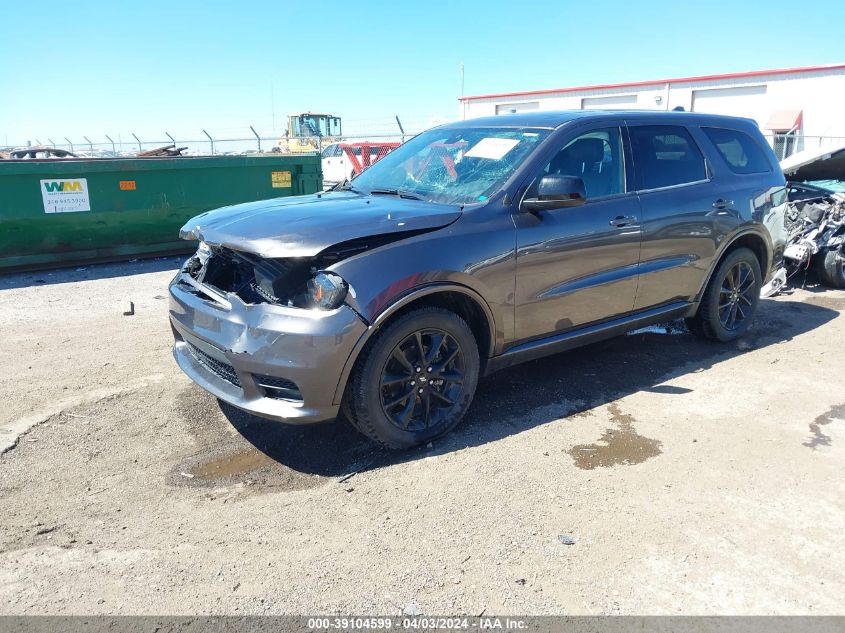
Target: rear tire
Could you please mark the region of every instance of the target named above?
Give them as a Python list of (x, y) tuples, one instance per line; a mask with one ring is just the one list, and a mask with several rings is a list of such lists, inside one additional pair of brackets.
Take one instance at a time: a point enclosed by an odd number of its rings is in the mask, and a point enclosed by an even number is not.
[(758, 260), (752, 251), (746, 248), (739, 248), (727, 254), (718, 266), (706, 288), (696, 314), (686, 322), (693, 333), (708, 339), (723, 342), (734, 340), (744, 334), (750, 326), (758, 303), (762, 284), (762, 277)]
[(477, 344), (471, 330), (464, 320), (455, 313), (440, 308), (426, 307), (405, 314), (386, 326), (367, 346), (353, 371), (344, 409), (359, 431), (385, 447), (396, 450), (405, 449), (427, 442), (450, 431), (462, 420), (473, 398), (479, 374), (480, 362)]
[(840, 253), (839, 249), (829, 249), (818, 253), (815, 257), (815, 266), (820, 279), (823, 284), (830, 287), (840, 289), (845, 288), (845, 261), (839, 258)]

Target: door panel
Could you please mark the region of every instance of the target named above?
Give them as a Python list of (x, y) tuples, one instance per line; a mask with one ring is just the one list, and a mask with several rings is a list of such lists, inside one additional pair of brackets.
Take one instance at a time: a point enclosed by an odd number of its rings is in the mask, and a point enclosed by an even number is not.
[(636, 294), (640, 245), (640, 227), (638, 221), (623, 227), (611, 226), (611, 221), (620, 216), (640, 217), (639, 202), (634, 194), (622, 197), (590, 203), (577, 207), (533, 214), (524, 212), (516, 218), (518, 247), (517, 260), (516, 334), (518, 339), (527, 339), (563, 331), (631, 312)]
[(637, 310), (680, 300), (690, 301), (698, 292), (712, 262), (717, 247), (716, 236), (726, 232), (718, 226), (724, 223), (733, 224), (729, 210), (716, 210), (711, 206), (716, 197), (710, 183), (703, 184), (641, 194), (643, 240), (642, 244), (639, 287), (635, 304)]
[(583, 129), (561, 142), (559, 151), (552, 153), (547, 164), (528, 189), (526, 197), (536, 196), (537, 183), (546, 173), (576, 176), (584, 181), (587, 202), (580, 206), (516, 215), (517, 239), (517, 267), (515, 321), (516, 339), (523, 340), (545, 336), (631, 313), (636, 293), (641, 233), (639, 199), (630, 190), (630, 155), (623, 143), (624, 127), (609, 121), (603, 127)]
[(712, 205), (718, 196), (707, 169), (704, 156), (690, 129), (676, 125), (672, 126), (643, 124), (629, 126), (642, 214), (642, 242), (639, 284), (635, 305), (636, 311), (680, 300), (690, 301), (696, 295), (708, 270), (717, 246), (714, 236), (719, 233), (718, 226), (732, 213), (729, 208), (717, 209)]

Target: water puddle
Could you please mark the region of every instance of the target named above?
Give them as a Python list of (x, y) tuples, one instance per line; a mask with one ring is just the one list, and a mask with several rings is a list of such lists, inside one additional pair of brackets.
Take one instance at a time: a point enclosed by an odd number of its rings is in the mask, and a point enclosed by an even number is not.
[(271, 466), (273, 462), (268, 456), (255, 449), (249, 449), (197, 464), (187, 473), (201, 479), (212, 480), (218, 480), (230, 477), (246, 475), (263, 467)]
[[(198, 452), (181, 460), (173, 466), (166, 479), (168, 484), (181, 487), (202, 488), (241, 487), (250, 492), (275, 492), (307, 489), (327, 483), (326, 477), (292, 467), (291, 460), (285, 448), (295, 445), (291, 437), (292, 430), (239, 414), (244, 417), (231, 420), (216, 399), (197, 387), (191, 386), (177, 397), (174, 407), (198, 446)], [(238, 429), (248, 435), (232, 434), (233, 421), (245, 424)]]
[(631, 465), (641, 463), (662, 453), (660, 441), (652, 439), (639, 435), (633, 427), (634, 419), (631, 415), (622, 413), (617, 404), (611, 404), (608, 408), (611, 415), (611, 420), (618, 427), (607, 429), (595, 443), (578, 445), (574, 446), (569, 452), (577, 467), (582, 469), (591, 470), (597, 467), (611, 467), (621, 465)]
[(223, 446), (223, 453), (220, 446), (208, 449), (183, 461), (175, 466), (168, 477), (170, 484), (183, 487), (206, 488), (241, 486), (256, 492), (265, 491), (284, 491), (308, 489), (321, 485), (327, 481), (325, 477), (296, 471), (280, 463), (254, 447), (243, 448), (239, 441), (236, 445)]
[(832, 441), (831, 436), (827, 435), (823, 432), (822, 427), (828, 425), (835, 420), (845, 421), (845, 403), (831, 407), (829, 411), (817, 417), (809, 426), (810, 431), (812, 435), (803, 445), (814, 450), (820, 446), (830, 446)]

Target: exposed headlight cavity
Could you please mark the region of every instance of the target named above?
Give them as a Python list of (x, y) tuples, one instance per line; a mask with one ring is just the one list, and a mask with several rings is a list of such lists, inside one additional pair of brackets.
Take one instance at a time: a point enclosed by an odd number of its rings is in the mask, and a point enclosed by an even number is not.
[(204, 265), (208, 259), (212, 252), (210, 246), (203, 241), (200, 241), (197, 252), (196, 251), (196, 256), (200, 263)]
[(313, 278), (308, 281), (308, 294), (310, 302), (312, 306), (320, 309), (327, 310), (335, 309), (343, 303), (348, 291), (348, 285), (343, 279), (334, 273), (326, 272), (319, 272)]
[(327, 262), (311, 257), (267, 259), (256, 255), (200, 242), (197, 252), (186, 263), (182, 271), (200, 283), (210, 287), (223, 294), (232, 293), (248, 305), (263, 303), (309, 309), (332, 310), (339, 307), (351, 291), (347, 283), (338, 275), (321, 269)]

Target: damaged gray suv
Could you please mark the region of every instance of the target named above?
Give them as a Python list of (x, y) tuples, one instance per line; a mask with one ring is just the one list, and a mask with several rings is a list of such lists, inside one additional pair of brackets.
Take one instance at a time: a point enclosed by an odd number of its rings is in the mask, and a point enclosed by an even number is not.
[(684, 317), (692, 331), (719, 342), (742, 336), (752, 321), (761, 288), (781, 261), (784, 247), (785, 181), (772, 152), (752, 120), (677, 112), (578, 112), (520, 114), (459, 122), (432, 129), (407, 142), (353, 180), (325, 193), (230, 206), (197, 216), (184, 225), (180, 236), (200, 244), (170, 285), (170, 312), (177, 363), (197, 384), (224, 401), (256, 415), (288, 423), (312, 423), (344, 415), (358, 430), (385, 446), (399, 449), (425, 442), (452, 429), (465, 416), (480, 377), (495, 370), (619, 334), (642, 325)]

